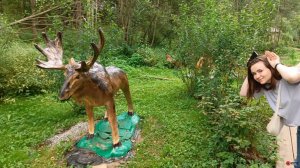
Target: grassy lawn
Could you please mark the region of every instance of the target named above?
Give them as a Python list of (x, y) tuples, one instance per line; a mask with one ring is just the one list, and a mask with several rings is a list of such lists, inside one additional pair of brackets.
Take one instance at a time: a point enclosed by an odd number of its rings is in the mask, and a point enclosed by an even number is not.
[[(124, 166), (131, 167), (205, 167), (209, 159), (208, 154), (210, 150), (207, 145), (207, 134), (205, 131), (206, 122), (205, 118), (197, 109), (197, 101), (191, 98), (186, 95), (184, 85), (180, 79), (175, 75), (173, 70), (152, 68), (140, 68), (122, 67), (128, 72), (135, 109), (137, 113), (142, 119), (140, 125), (142, 132), (142, 141), (133, 147), (136, 152), (135, 156)], [(23, 98), (16, 98), (14, 104), (0, 104), (0, 119), (1, 121), (0, 130), (2, 134), (0, 138), (0, 164), (4, 167), (65, 167), (64, 153), (71, 148), (74, 142), (64, 142), (53, 148), (41, 145), (45, 140), (81, 121), (86, 121), (86, 115), (75, 114), (72, 110), (70, 104), (58, 102), (55, 94), (48, 94), (39, 96)], [(119, 114), (127, 109), (124, 96), (120, 92), (116, 97), (116, 107)], [(103, 108), (98, 108), (96, 112), (96, 116), (102, 116)]]
[[(185, 91), (185, 84), (175, 75), (176, 71), (168, 69), (164, 69), (144, 67), (136, 68), (125, 66), (121, 63), (120, 67), (128, 72), (132, 95), (136, 113), (141, 117), (141, 121), (139, 125), (141, 129), (142, 141), (134, 146), (135, 156), (121, 166), (128, 167), (213, 167), (217, 161), (212, 159), (215, 154), (210, 151), (219, 146), (211, 146), (209, 141), (213, 139), (207, 128), (207, 118), (201, 113), (197, 107), (197, 101), (187, 95)], [(72, 148), (75, 142), (63, 142), (53, 148), (43, 145), (47, 139), (67, 129), (81, 121), (87, 121), (86, 115), (75, 113), (69, 103), (58, 101), (56, 92), (32, 97), (16, 97), (14, 103), (4, 104), (0, 104), (0, 132), (2, 133), (0, 137), (0, 167), (62, 167), (66, 167), (65, 153)], [(287, 53), (282, 56), (283, 63), (287, 65), (294, 65), (299, 62), (300, 54), (300, 49), (294, 49), (291, 53)], [(124, 94), (120, 92), (116, 96), (116, 107), (118, 114), (127, 110)], [(96, 108), (96, 118), (100, 118), (103, 114), (104, 108)]]
[(0, 140), (0, 148), (1, 152), (0, 159), (0, 164), (8, 165), (8, 167), (12, 167), (24, 165), (28, 161), (32, 161), (33, 157), (35, 159), (40, 155), (38, 147), (42, 142), (56, 133), (68, 128), (80, 120), (83, 120), (84, 116), (77, 115), (71, 111), (71, 107), (69, 104), (57, 102), (56, 97), (49, 95), (41, 96), (23, 98), (17, 98), (15, 104), (4, 104), (0, 105), (0, 116), (1, 122), (0, 129), (2, 133)]

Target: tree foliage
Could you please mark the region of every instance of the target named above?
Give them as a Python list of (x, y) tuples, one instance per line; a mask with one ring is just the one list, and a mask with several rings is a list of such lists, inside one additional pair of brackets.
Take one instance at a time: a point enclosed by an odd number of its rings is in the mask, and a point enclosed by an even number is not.
[[(131, 46), (139, 44), (147, 44), (153, 46), (166, 45), (172, 40), (177, 38), (176, 33), (177, 27), (183, 24), (185, 20), (179, 21), (174, 21), (182, 15), (187, 15), (190, 13), (181, 13), (180, 6), (184, 5), (194, 5), (195, 12), (189, 11), (193, 15), (203, 16), (206, 9), (204, 5), (205, 1), (176, 1), (168, 0), (164, 1), (158, 0), (130, 0), (126, 1), (116, 0), (67, 0), (61, 1), (53, 0), (49, 1), (43, 0), (30, 0), (32, 1), (16, 0), (11, 1), (5, 0), (1, 0), (1, 4), (0, 13), (6, 15), (10, 23), (42, 12), (57, 6), (58, 8), (51, 10), (47, 13), (30, 18), (14, 25), (28, 32), (34, 33), (34, 28), (38, 31), (45, 31), (51, 29), (60, 27), (69, 28), (78, 28), (84, 24), (88, 25), (89, 27), (96, 28), (100, 25), (105, 25), (116, 24), (123, 32), (123, 37), (127, 44)], [(276, 19), (272, 18), (273, 26), (280, 28), (285, 25), (281, 21), (283, 17), (289, 20), (294, 31), (300, 31), (295, 20), (299, 14), (299, 2), (291, 0), (277, 1), (247, 1), (243, 0), (227, 1), (219, 1), (211, 0), (223, 7), (226, 2), (228, 11), (224, 11), (225, 15), (232, 13), (236, 14), (238, 20), (241, 13), (245, 12), (245, 9), (253, 9), (249, 14), (253, 13), (258, 10), (254, 7), (263, 8), (265, 3), (274, 5), (277, 13)], [(259, 10), (263, 13), (257, 13), (256, 21), (262, 16), (267, 16), (267, 12)], [(293, 36), (294, 41), (298, 39), (298, 35), (294, 33)], [(35, 35), (33, 38), (37, 38)]]
[[(42, 88), (50, 87), (62, 80), (62, 76), (54, 73), (46, 74), (34, 68), (30, 69), (34, 62), (35, 53), (32, 46), (24, 43), (38, 42), (42, 41), (38, 35), (45, 30), (52, 38), (57, 31), (64, 31), (64, 55), (65, 59), (73, 57), (77, 60), (85, 60), (92, 54), (89, 43), (97, 41), (96, 29), (101, 26), (104, 30), (106, 39), (106, 44), (101, 56), (101, 63), (105, 64), (109, 61), (115, 61), (124, 65), (138, 66), (164, 66), (165, 53), (169, 53), (180, 63), (179, 70), (189, 94), (199, 99), (199, 105), (208, 117), (210, 125), (207, 131), (212, 132), (213, 136), (211, 144), (215, 149), (211, 155), (219, 167), (236, 167), (241, 164), (251, 164), (249, 160), (258, 160), (258, 162), (274, 162), (271, 152), (262, 149), (258, 143), (259, 139), (270, 144), (270, 138), (265, 135), (263, 126), (268, 118), (268, 110), (260, 111), (254, 108), (244, 108), (246, 104), (238, 95), (239, 86), (245, 75), (245, 63), (253, 50), (260, 52), (267, 50), (283, 51), (280, 49), (286, 46), (300, 47), (300, 1), (290, 0), (233, 0), (197, 0), (193, 1), (171, 0), (66, 0), (62, 1), (54, 0), (0, 0), (0, 53), (2, 64), (0, 74), (0, 96), (7, 94), (33, 93)], [(57, 81), (41, 81), (40, 76), (48, 75)], [(201, 68), (195, 66), (199, 59), (203, 61)], [(249, 132), (258, 133), (254, 136), (249, 136)], [(257, 119), (260, 125), (252, 125)], [(257, 157), (249, 158), (249, 154)], [(30, 66), (24, 66), (30, 62)]]
[[(211, 0), (197, 1), (187, 3), (180, 4), (180, 16), (176, 17), (176, 21), (182, 23), (177, 27), (178, 39), (173, 43), (175, 51), (172, 51), (177, 54), (177, 58), (186, 65), (182, 69), (182, 76), (183, 80), (187, 85), (190, 94), (200, 99), (199, 105), (208, 116), (211, 124), (208, 129), (213, 133), (213, 138), (211, 145), (216, 149), (213, 153), (216, 160), (221, 160), (219, 167), (235, 167), (240, 164), (244, 164), (243, 159), (247, 160), (256, 159), (247, 157), (247, 155), (255, 156), (258, 150), (257, 140), (263, 134), (264, 128), (260, 127), (253, 127), (253, 112), (257, 115), (261, 116), (261, 124), (264, 125), (267, 114), (259, 113), (252, 108), (246, 110), (242, 108), (244, 106), (242, 99), (238, 97), (238, 93), (240, 86), (240, 82), (245, 76), (246, 62), (253, 50), (260, 52), (273, 49), (274, 45), (270, 39), (271, 35), (270, 28), (277, 11), (277, 5), (268, 1), (252, 1), (242, 6), (238, 7), (226, 0), (219, 2)], [(200, 70), (194, 66), (199, 58), (203, 58), (204, 62)], [(249, 136), (250, 133), (255, 131), (255, 135)], [(256, 156), (259, 158), (263, 160), (264, 157)]]
[[(174, 53), (178, 54), (177, 58), (181, 60), (186, 66), (183, 72), (183, 78), (188, 85), (189, 90), (191, 94), (196, 94), (203, 97), (214, 97), (216, 105), (221, 102), (222, 98), (227, 95), (227, 90), (233, 88), (233, 82), (236, 81), (238, 68), (244, 63), (253, 50), (260, 51), (267, 49), (273, 49), (269, 39), (271, 33), (268, 31), (271, 25), (271, 21), (274, 16), (275, 4), (265, 1), (259, 1), (248, 4), (236, 11), (234, 6), (227, 1), (217, 2), (210, 0), (206, 1), (197, 1), (190, 4), (182, 4), (180, 9), (182, 14), (176, 18), (177, 22), (181, 22), (176, 30), (179, 38), (174, 43)], [(204, 58), (204, 66), (199, 70), (195, 69), (195, 64), (200, 57)]]

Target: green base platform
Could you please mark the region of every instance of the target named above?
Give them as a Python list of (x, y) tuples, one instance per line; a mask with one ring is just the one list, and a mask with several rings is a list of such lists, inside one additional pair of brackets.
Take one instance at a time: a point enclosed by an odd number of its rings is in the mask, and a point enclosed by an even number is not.
[(120, 140), (122, 145), (118, 147), (113, 148), (112, 144), (111, 129), (109, 122), (104, 120), (100, 120), (95, 126), (95, 131), (94, 138), (88, 140), (86, 136), (85, 136), (75, 145), (79, 148), (84, 148), (90, 150), (94, 152), (98, 155), (105, 158), (111, 158), (122, 157), (126, 156), (129, 151), (131, 150), (132, 146), (131, 138), (132, 138), (135, 132), (136, 127), (139, 121), (139, 117), (134, 113), (134, 115), (133, 116), (129, 116), (127, 112), (125, 112), (117, 116), (119, 132)]

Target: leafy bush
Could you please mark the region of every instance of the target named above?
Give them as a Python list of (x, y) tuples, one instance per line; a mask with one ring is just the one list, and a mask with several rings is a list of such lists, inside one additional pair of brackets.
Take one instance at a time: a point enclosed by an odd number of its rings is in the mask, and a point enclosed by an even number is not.
[(129, 65), (139, 67), (137, 66), (142, 66), (146, 65), (146, 64), (143, 58), (140, 54), (136, 53), (135, 53), (129, 58), (128, 59), (128, 63)]
[[(217, 109), (212, 112), (206, 112), (210, 125), (208, 129), (213, 135), (211, 138), (209, 145), (214, 151), (211, 153), (214, 159), (218, 161), (221, 167), (235, 167), (238, 165), (257, 164), (261, 165), (266, 163), (275, 164), (277, 158), (275, 150), (276, 146), (276, 140), (271, 137), (270, 135), (266, 134), (265, 127), (271, 114), (271, 109), (266, 106), (262, 107), (266, 102), (263, 100), (255, 101), (251, 102), (253, 106), (245, 107), (245, 103), (238, 95), (232, 95), (229, 97), (224, 97), (225, 103)], [(204, 101), (199, 104), (203, 107), (208, 103)], [(269, 167), (273, 167), (270, 164)]]
[(55, 83), (54, 79), (47, 77), (48, 75), (42, 70), (41, 70), (35, 66), (35, 59), (38, 54), (33, 45), (25, 44), (21, 42), (11, 42), (5, 47), (0, 56), (0, 97), (11, 95), (23, 94), (28, 95), (32, 94), (39, 93), (50, 88)]
[(141, 66), (160, 67), (164, 66), (165, 62), (165, 53), (163, 50), (163, 49), (156, 48), (152, 48), (148, 46), (141, 46), (137, 48), (134, 54), (132, 54), (128, 60), (129, 65), (136, 66)]
[[(182, 4), (180, 9), (183, 14), (178, 18), (174, 18), (179, 22), (184, 22), (177, 27), (178, 39), (174, 40), (173, 47), (179, 61), (181, 61), (189, 70), (183, 72), (183, 77), (190, 76), (193, 78), (188, 87), (191, 94), (198, 94), (211, 96), (211, 87), (215, 88), (216, 92), (213, 96), (218, 98), (213, 102), (217, 104), (227, 92), (226, 89), (230, 89), (237, 78), (237, 72), (242, 64), (244, 69), (246, 60), (253, 50), (262, 51), (270, 47), (269, 38), (269, 31), (270, 22), (274, 8), (274, 4), (265, 1), (261, 2), (256, 2), (250, 3), (241, 9), (235, 9), (229, 2), (220, 4), (211, 0), (205, 0), (201, 5), (193, 4)], [(205, 62), (199, 71), (195, 72), (195, 65), (202, 56)], [(260, 13), (269, 13), (264, 15)], [(198, 14), (200, 10), (201, 15)], [(217, 93), (220, 89), (221, 92)]]
[[(259, 110), (255, 107), (245, 108), (246, 104), (239, 98), (238, 93), (241, 83), (244, 79), (246, 70), (245, 63), (252, 51), (263, 51), (272, 47), (271, 42), (269, 42), (269, 29), (276, 5), (268, 1), (253, 1), (244, 6), (241, 3), (239, 7), (234, 6), (230, 1), (217, 2), (212, 0), (204, 0), (199, 6), (199, 2), (182, 3), (180, 7), (181, 16), (175, 19), (181, 23), (177, 28), (178, 38), (175, 42), (173, 47), (177, 57), (185, 66), (182, 70), (182, 79), (186, 83), (189, 93), (200, 99), (200, 104), (202, 108), (206, 113), (211, 124), (209, 128), (213, 135), (211, 143), (215, 160), (217, 160), (220, 167), (236, 167), (240, 164), (244, 165), (256, 163), (263, 164), (267, 161), (271, 163), (274, 162), (273, 151), (268, 153), (268, 149), (258, 150), (262, 140), (266, 142), (262, 144), (273, 144), (271, 137), (265, 136), (265, 126), (268, 115)], [(205, 60), (200, 70), (195, 69), (196, 62), (201, 57)]]

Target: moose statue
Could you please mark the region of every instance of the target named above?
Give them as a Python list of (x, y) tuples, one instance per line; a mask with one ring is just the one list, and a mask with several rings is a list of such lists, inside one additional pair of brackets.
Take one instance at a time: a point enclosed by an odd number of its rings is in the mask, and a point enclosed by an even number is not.
[(121, 145), (120, 140), (117, 120), (115, 107), (114, 96), (120, 88), (123, 91), (128, 105), (128, 115), (133, 116), (133, 106), (130, 92), (128, 79), (126, 73), (122, 70), (113, 66), (105, 67), (95, 62), (104, 46), (105, 40), (103, 33), (100, 27), (98, 31), (100, 39), (98, 44), (90, 43), (93, 50), (93, 57), (88, 61), (75, 62), (73, 58), (70, 59), (68, 64), (64, 65), (63, 62), (62, 33), (58, 32), (55, 40), (50, 40), (46, 34), (42, 32), (42, 36), (47, 46), (43, 49), (39, 45), (35, 44), (35, 48), (43, 55), (47, 57), (47, 61), (44, 61), (37, 59), (37, 67), (44, 69), (64, 70), (65, 80), (60, 92), (59, 97), (60, 100), (67, 100), (72, 97), (78, 104), (84, 104), (88, 119), (88, 132), (87, 139), (90, 139), (94, 137), (94, 117), (93, 108), (97, 106), (105, 106), (106, 108), (105, 117), (109, 122), (111, 128), (112, 134), (113, 147), (117, 147)]

